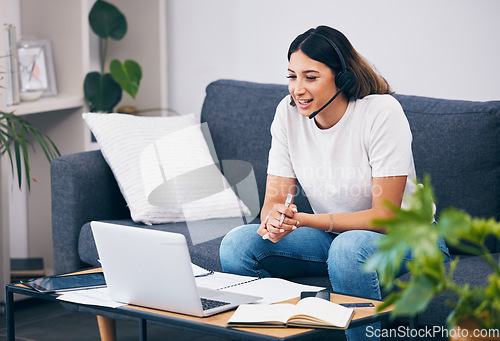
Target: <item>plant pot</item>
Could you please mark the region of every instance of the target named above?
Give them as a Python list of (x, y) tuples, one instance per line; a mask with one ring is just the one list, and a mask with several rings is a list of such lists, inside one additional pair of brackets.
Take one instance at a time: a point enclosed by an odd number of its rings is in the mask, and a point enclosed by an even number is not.
[(468, 318), (462, 320), (451, 330), (449, 330), (449, 340), (452, 341), (500, 341), (500, 329), (492, 329), (488, 330), (481, 327), (473, 320)]

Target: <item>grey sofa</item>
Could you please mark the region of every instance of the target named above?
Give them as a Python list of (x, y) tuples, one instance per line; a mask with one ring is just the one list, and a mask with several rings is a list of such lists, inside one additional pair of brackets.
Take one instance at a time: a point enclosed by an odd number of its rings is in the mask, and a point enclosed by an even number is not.
[[(473, 216), (500, 218), (500, 101), (480, 102), (449, 100), (402, 95), (396, 94), (396, 98), (400, 101), (409, 120), (413, 135), (413, 149), (417, 175), (421, 179), (425, 173), (429, 173), (436, 192), (438, 212), (449, 206), (465, 209)], [(55, 273), (64, 273), (91, 266), (99, 266), (95, 247), (89, 224), (93, 220), (111, 221), (123, 224), (183, 233), (187, 237), (193, 262), (207, 268), (220, 271), (218, 249), (221, 238), (192, 246), (185, 223), (166, 224), (149, 226), (134, 223), (112, 173), (98, 150), (59, 157), (51, 163), (53, 240)], [(256, 176), (261, 204), (264, 196), (268, 152), (271, 139), (269, 130), (277, 104), (288, 93), (286, 85), (262, 84), (231, 80), (218, 80), (208, 86), (202, 112), (202, 121), (208, 124), (219, 160), (243, 160), (252, 164)], [(456, 275), (459, 281), (475, 284), (485, 282), (488, 272), (479, 259), (472, 257), (461, 260)], [(444, 304), (444, 297), (437, 297), (426, 313), (419, 317), (419, 323), (426, 325), (443, 325), (449, 311)], [(293, 278), (299, 282), (330, 286), (327, 277), (312, 278)], [(306, 198), (298, 197), (295, 201), (301, 211), (311, 211)], [(492, 252), (500, 253), (500, 241), (493, 239), (487, 245)]]

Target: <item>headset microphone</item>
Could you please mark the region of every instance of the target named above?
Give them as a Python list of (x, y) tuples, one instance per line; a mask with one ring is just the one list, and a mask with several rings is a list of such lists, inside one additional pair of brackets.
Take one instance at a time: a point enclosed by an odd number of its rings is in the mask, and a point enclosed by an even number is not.
[(318, 113), (319, 113), (326, 107), (345, 89), (349, 87), (350, 83), (350, 81), (347, 82), (347, 83), (343, 85), (329, 101), (318, 110), (314, 112), (310, 115), (307, 117), (310, 119), (314, 118)]
[(353, 72), (348, 70), (346, 65), (345, 60), (340, 50), (336, 44), (329, 38), (321, 33), (316, 31), (311, 34), (312, 35), (319, 36), (328, 42), (338, 55), (341, 65), (342, 70), (338, 72), (335, 77), (335, 84), (339, 89), (335, 95), (323, 106), (318, 110), (309, 115), (309, 119), (313, 118), (334, 100), (342, 91), (346, 91), (353, 87), (355, 83), (356, 78)]

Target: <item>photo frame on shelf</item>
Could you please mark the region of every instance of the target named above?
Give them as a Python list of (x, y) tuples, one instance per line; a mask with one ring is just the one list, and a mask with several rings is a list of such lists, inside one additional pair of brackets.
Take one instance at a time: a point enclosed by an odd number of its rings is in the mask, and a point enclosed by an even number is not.
[(51, 43), (49, 39), (41, 39), (39, 40), (23, 40), (18, 43), (18, 54), (19, 72), (21, 97), (24, 95), (30, 98), (29, 94), (38, 95), (45, 97), (57, 95), (57, 90), (53, 57), (52, 52)]

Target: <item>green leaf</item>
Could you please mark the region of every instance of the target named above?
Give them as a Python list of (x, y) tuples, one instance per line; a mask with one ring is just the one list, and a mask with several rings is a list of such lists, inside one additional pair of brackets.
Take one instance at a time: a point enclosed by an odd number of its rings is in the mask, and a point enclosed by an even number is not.
[(442, 260), (442, 256), (437, 244), (439, 236), (438, 231), (432, 223), (433, 217), (434, 194), (428, 178), (425, 179), (424, 186), (419, 186), (411, 198), (407, 209), (401, 209), (392, 205), (388, 204), (388, 207), (395, 213), (394, 217), (387, 219), (374, 221), (372, 225), (384, 227), (388, 233), (377, 240), (379, 251), (368, 260), (365, 265), (365, 269), (371, 271), (377, 271), (381, 285), (387, 289), (391, 289), (393, 285), (393, 281), (399, 274), (404, 256), (411, 250), (415, 257), (433, 258)]
[(127, 31), (127, 22), (125, 17), (117, 7), (110, 3), (102, 0), (97, 0), (93, 6), (89, 14), (89, 23), (94, 33), (103, 39), (110, 38), (116, 40), (121, 40), (125, 35)]
[(425, 276), (420, 276), (413, 279), (411, 283), (405, 291), (400, 296), (398, 301), (394, 305), (393, 316), (406, 315), (412, 316), (425, 309), (435, 293), (433, 283)]
[(480, 218), (474, 218), (471, 222), (471, 229), (470, 234), (461, 236), (465, 239), (478, 244), (482, 244), (488, 236), (493, 235), (500, 238), (500, 222), (496, 222), (493, 218), (488, 219)]
[(378, 252), (371, 257), (366, 261), (364, 265), (364, 269), (368, 271), (377, 271), (378, 276), (380, 284), (387, 289), (391, 289), (393, 285), (393, 281), (400, 269), (402, 262), (406, 249), (402, 248), (395, 248)]
[(122, 64), (119, 60), (115, 59), (110, 62), (110, 72), (113, 78), (121, 87), (124, 91), (128, 93), (134, 100), (138, 92), (139, 87), (142, 76), (142, 71), (140, 65), (136, 62), (132, 60), (127, 60)]
[(43, 149), (46, 157), (49, 162), (55, 157), (60, 155), (59, 151), (51, 139), (46, 135), (42, 133), (27, 121), (11, 113), (0, 112), (0, 147), (1, 155), (8, 153), (13, 175), (17, 173), (19, 189), (22, 185), (22, 165), (24, 162), (25, 177), (27, 184), (28, 190), (30, 190), (31, 179), (29, 162), (28, 147), (33, 144), (30, 138), (33, 137)]
[[(15, 124), (15, 120), (10, 119), (12, 120), (9, 120), (10, 130), (12, 137), (11, 143), (14, 150), (15, 162), (15, 166), (17, 170), (17, 174), (18, 178), (19, 188), (21, 188), (22, 182), (22, 174), (21, 161), (22, 163), (21, 156), (19, 138)], [(27, 179), (28, 184), (28, 188), (30, 183), (30, 179)]]
[(10, 129), (10, 125), (6, 124), (11, 114), (10, 113), (6, 113), (0, 112), (1, 116), (0, 117), (0, 131), (0, 140), (2, 147), (0, 156), (1, 155), (7, 153), (8, 155), (12, 170), (13, 168), (14, 170), (13, 156), (10, 149), (10, 146), (12, 138), (11, 134), (9, 133)]
[[(410, 198), (408, 208), (402, 209), (387, 205), (396, 214), (391, 218), (374, 222), (375, 226), (385, 227), (386, 235), (378, 239), (379, 250), (364, 264), (368, 270), (377, 271), (381, 285), (390, 290), (396, 285), (397, 289), (392, 291), (384, 301), (382, 307), (394, 306), (391, 316), (408, 315), (412, 316), (426, 309), (430, 300), (439, 293), (450, 292), (455, 294), (453, 302), (447, 302), (454, 309), (446, 321), (451, 328), (460, 320), (465, 317), (474, 319), (482, 328), (493, 328), (500, 325), (500, 265), (485, 246), (486, 239), (492, 235), (500, 237), (500, 224), (493, 219), (472, 218), (465, 212), (452, 208), (444, 210), (439, 217), (437, 226), (432, 223), (434, 195), (430, 182), (430, 178), (426, 175), (424, 185), (419, 187)], [(471, 288), (469, 284), (459, 285), (453, 281), (453, 275), (458, 263), (458, 258), (451, 261), (447, 275), (443, 263), (444, 257), (438, 246), (438, 239), (441, 234), (448, 244), (472, 254), (478, 254), (494, 271), (489, 277), (487, 286)], [(398, 281), (399, 269), (402, 263), (401, 256), (411, 251), (412, 259), (406, 264), (411, 276), (408, 282)]]
[(87, 74), (84, 81), (84, 93), (85, 97), (88, 102), (91, 111), (96, 112), (112, 112), (114, 108), (120, 101), (122, 97), (122, 90), (119, 84), (115, 82), (109, 72), (103, 75), (97, 72), (92, 72)]
[[(399, 292), (390, 292), (381, 304), (377, 306), (376, 311), (379, 312), (380, 312), (385, 309), (394, 304), (400, 299), (401, 293)], [(390, 316), (394, 317), (396, 316), (392, 315)]]
[[(24, 122), (19, 122), (20, 128), (20, 144), (22, 152), (25, 169), (25, 174), (30, 174), (30, 168), (29, 163), (27, 146), (26, 133), (25, 127), (21, 124)], [(30, 190), (31, 180), (30, 178), (26, 178), (27, 182), (28, 190)], [(19, 170), (18, 174), (20, 179), (21, 178), (20, 174), (22, 173)], [(19, 187), (21, 187), (21, 181), (19, 180)]]
[(437, 228), (440, 233), (446, 237), (446, 242), (452, 245), (457, 245), (460, 243), (460, 239), (470, 230), (470, 226), (471, 220), (470, 216), (464, 212), (457, 210), (453, 208), (448, 208), (442, 212), (438, 220)]

